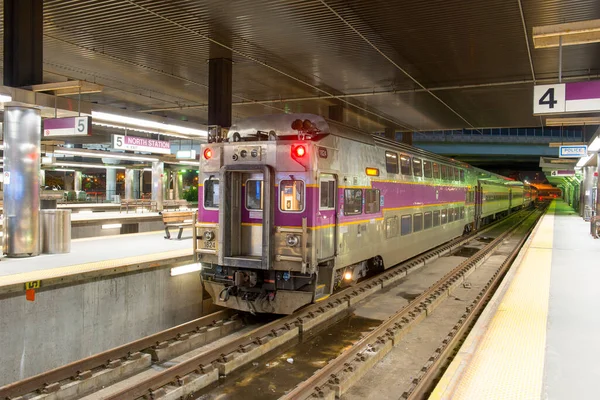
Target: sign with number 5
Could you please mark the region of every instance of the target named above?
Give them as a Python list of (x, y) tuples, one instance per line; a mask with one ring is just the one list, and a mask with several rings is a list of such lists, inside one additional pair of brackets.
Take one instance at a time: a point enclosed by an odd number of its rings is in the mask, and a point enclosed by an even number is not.
[(553, 85), (539, 85), (534, 87), (533, 106), (533, 114), (540, 114), (563, 113), (565, 112), (565, 92), (566, 94), (565, 84), (555, 84)]

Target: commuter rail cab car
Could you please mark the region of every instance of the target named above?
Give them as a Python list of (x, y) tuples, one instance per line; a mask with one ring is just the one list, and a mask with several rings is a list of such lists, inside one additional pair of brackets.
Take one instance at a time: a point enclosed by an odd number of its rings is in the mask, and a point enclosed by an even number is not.
[(475, 229), (482, 224), (523, 206), (523, 185), (507, 186), (504, 178), (468, 165), (377, 136), (373, 136), (310, 114), (286, 114), (247, 119), (232, 127), (225, 138), (214, 138), (201, 149), (197, 252), (205, 288), (217, 305), (245, 311), (288, 314), (305, 305), (326, 297), (340, 287), (357, 281), (371, 271), (382, 270)]

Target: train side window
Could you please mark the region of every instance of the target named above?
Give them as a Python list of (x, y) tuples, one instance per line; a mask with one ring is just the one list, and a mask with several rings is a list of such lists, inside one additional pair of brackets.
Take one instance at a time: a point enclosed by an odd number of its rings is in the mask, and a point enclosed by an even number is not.
[(413, 158), (413, 170), (414, 176), (419, 177), (423, 176), (422, 164), (421, 159), (417, 158)]
[(425, 178), (432, 178), (432, 164), (430, 161), (424, 160), (423, 161), (423, 174)]
[(461, 220), (465, 218), (465, 209), (464, 207), (460, 207), (460, 218)]
[(432, 216), (432, 212), (425, 212), (424, 215), (424, 229), (430, 229), (432, 226), (433, 219)]
[(419, 213), (418, 214), (414, 214), (413, 219), (413, 232), (418, 232), (422, 230), (423, 230), (423, 214)]
[(263, 210), (263, 180), (248, 180), (245, 185), (246, 195), (246, 208), (249, 210)]
[(320, 183), (320, 210), (331, 210), (335, 208), (336, 188), (336, 184), (334, 180), (322, 180)]
[(436, 227), (440, 225), (440, 211), (438, 210), (434, 211), (433, 212), (433, 226)]
[(441, 179), (445, 181), (446, 180), (448, 179), (447, 166), (442, 164), (441, 167)]
[(213, 179), (204, 181), (204, 209), (214, 208), (218, 208), (219, 204), (219, 179)]
[(282, 180), (279, 185), (280, 210), (284, 212), (300, 212), (304, 210), (305, 198), (304, 182), (300, 180)]
[(442, 209), (441, 212), (441, 224), (446, 224), (448, 221), (448, 210), (446, 209)]
[(440, 168), (438, 163), (433, 163), (433, 178), (436, 179), (440, 179)]
[(351, 215), (357, 215), (362, 214), (362, 199), (363, 195), (362, 193), (362, 189), (344, 189), (344, 215), (348, 216)]
[(400, 158), (401, 175), (412, 175), (411, 170), (411, 161), (409, 156), (405, 155), (401, 155)]
[(454, 179), (455, 181), (459, 181), (460, 179), (459, 170), (456, 168), (454, 168)]
[(412, 215), (405, 215), (401, 217), (401, 234), (402, 236), (407, 235), (412, 233)]
[(465, 182), (465, 172), (462, 168), (459, 173), (460, 173), (460, 180), (461, 182)]
[(448, 222), (450, 223), (454, 221), (455, 219), (454, 208), (449, 208), (448, 211)]
[(385, 152), (386, 160), (386, 171), (387, 173), (398, 174), (399, 170), (398, 160), (398, 156), (396, 153), (387, 151)]
[(365, 191), (365, 214), (371, 214), (378, 213), (380, 210), (380, 190), (376, 189), (369, 189)]

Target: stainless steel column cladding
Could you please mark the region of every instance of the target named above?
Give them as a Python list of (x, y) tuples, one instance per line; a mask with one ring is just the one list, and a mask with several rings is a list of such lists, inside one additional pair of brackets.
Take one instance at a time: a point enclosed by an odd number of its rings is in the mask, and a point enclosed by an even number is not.
[(4, 110), (4, 239), (3, 252), (9, 257), (24, 257), (38, 255), (40, 250), (39, 214), (40, 200), (39, 194), (40, 162), (41, 114), (39, 109), (20, 106), (7, 105)]
[(75, 171), (74, 174), (74, 186), (73, 188), (75, 192), (80, 192), (82, 189), (82, 172), (80, 171)]
[(156, 201), (156, 205), (157, 211), (163, 211), (164, 192), (165, 190), (166, 176), (164, 172), (164, 162), (152, 162), (152, 200)]
[(136, 170), (127, 168), (128, 169), (125, 169), (124, 183), (125, 187), (125, 199), (130, 200), (134, 198), (134, 181), (135, 171)]

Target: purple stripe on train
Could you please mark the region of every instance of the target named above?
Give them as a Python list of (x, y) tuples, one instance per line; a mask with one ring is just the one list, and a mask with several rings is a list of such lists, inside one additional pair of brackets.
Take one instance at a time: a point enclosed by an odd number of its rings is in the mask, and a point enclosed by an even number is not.
[[(381, 209), (378, 213), (366, 214), (364, 204), (365, 200), (363, 195), (363, 214), (348, 216), (343, 215), (343, 208), (338, 207), (340, 223), (352, 222), (378, 218), (382, 217), (382, 210), (392, 208), (413, 207), (465, 201), (466, 187), (461, 187), (424, 185), (388, 182), (373, 182), (372, 187), (380, 190), (380, 195), (384, 198), (380, 201)], [(278, 209), (279, 195), (278, 190), (275, 191), (275, 202), (274, 225), (279, 226), (302, 226), (302, 218), (307, 218), (307, 226), (311, 227), (329, 225), (335, 223), (335, 210), (319, 210), (319, 190), (315, 187), (306, 187), (306, 205), (304, 211), (295, 213), (283, 212)], [(199, 222), (218, 223), (218, 210), (204, 210), (203, 205), (204, 194), (201, 186), (199, 192)], [(248, 210), (243, 205), (241, 218), (243, 223), (262, 223), (261, 212)], [(343, 206), (345, 188), (340, 188), (338, 192), (337, 204)], [(245, 199), (245, 188), (242, 188), (242, 198)]]

